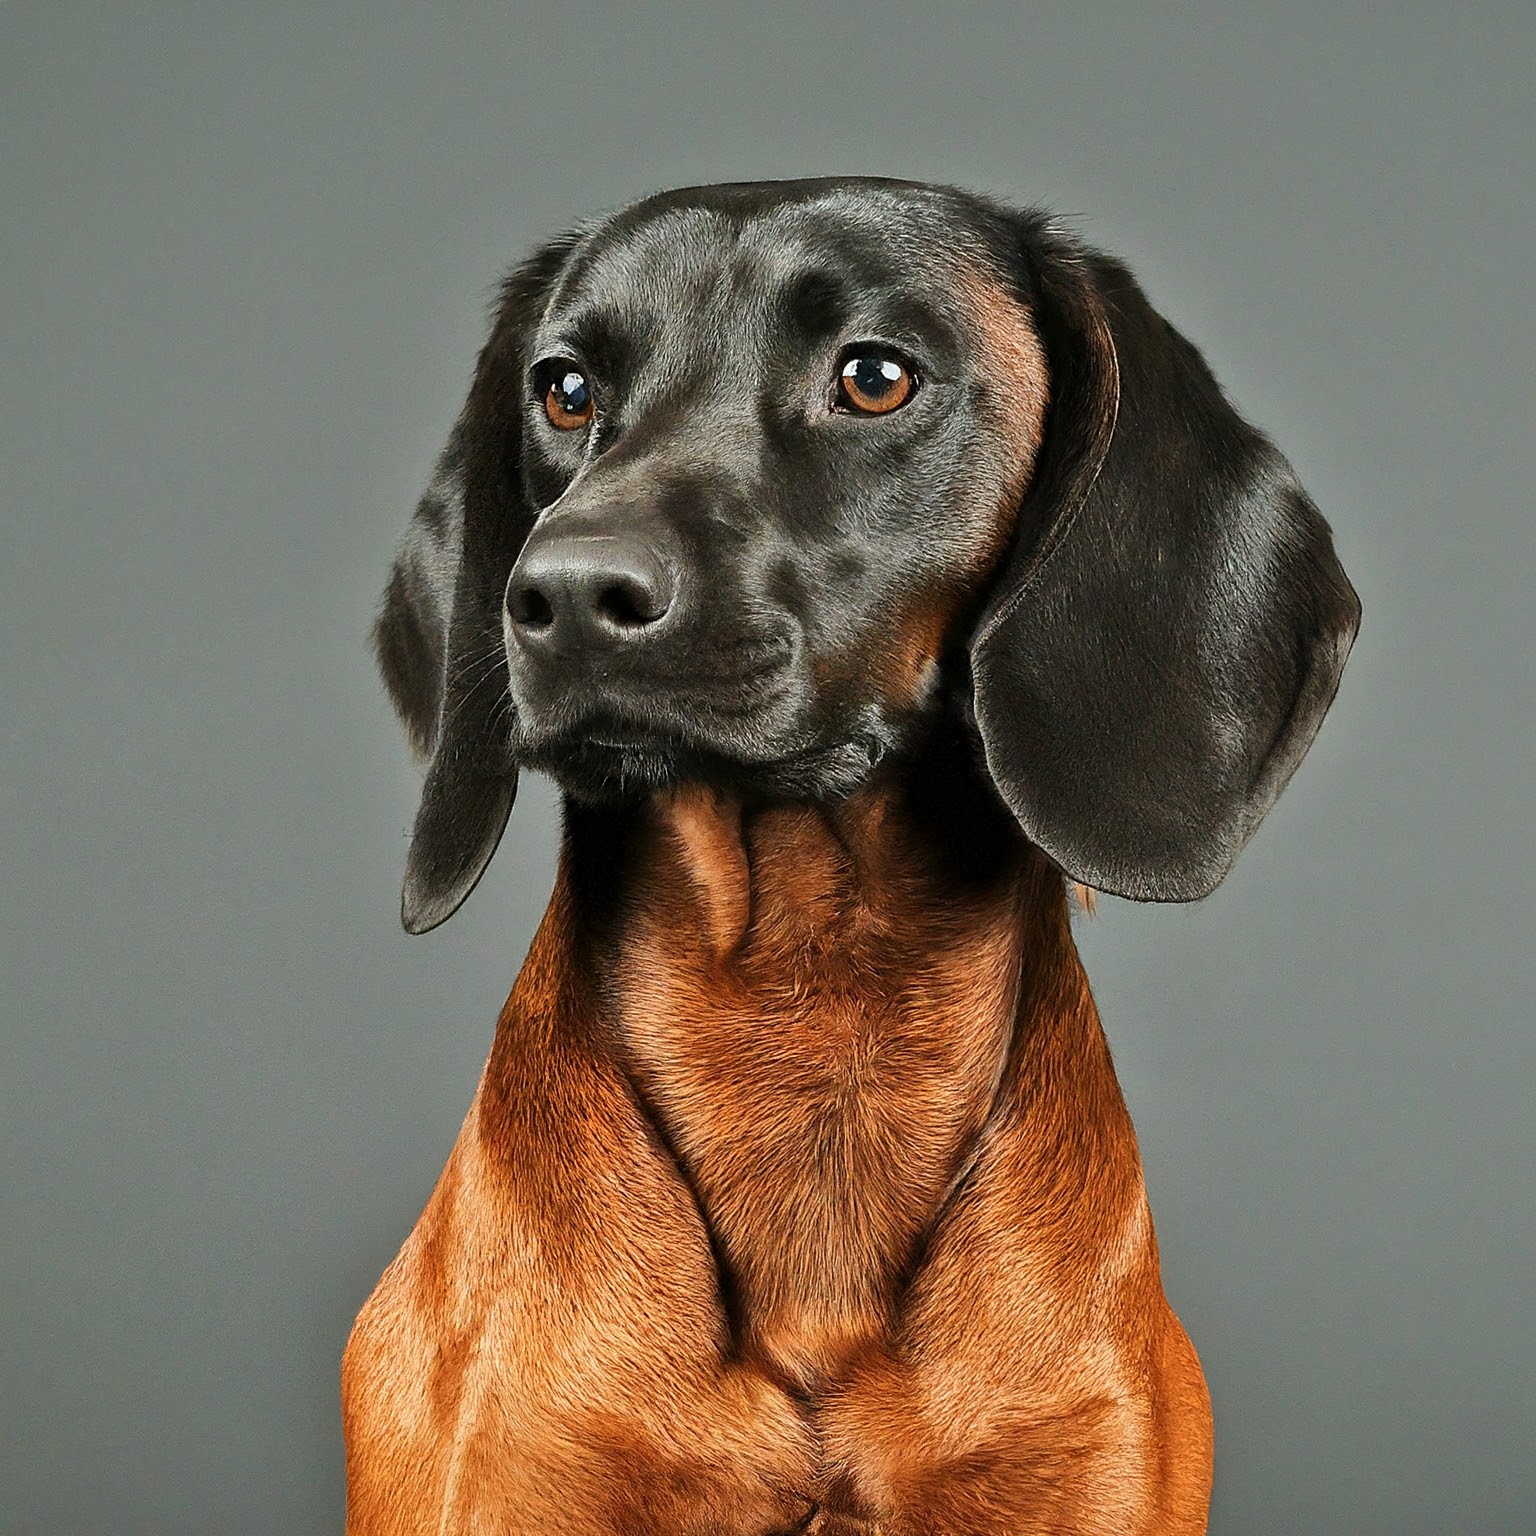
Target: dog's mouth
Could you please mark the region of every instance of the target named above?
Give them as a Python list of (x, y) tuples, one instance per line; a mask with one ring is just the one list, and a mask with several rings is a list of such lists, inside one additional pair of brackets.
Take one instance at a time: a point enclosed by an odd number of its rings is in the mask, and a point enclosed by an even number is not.
[(684, 729), (675, 721), (645, 721), (604, 712), (561, 723), (556, 729), (516, 726), (509, 744), (513, 759), (521, 766), (546, 773), (575, 798), (591, 803), (611, 803), (644, 798), (681, 783), (702, 783), (749, 795), (791, 799), (821, 799), (846, 794), (859, 786), (894, 746), (887, 733), (873, 728), (822, 738), (752, 731), (714, 732)]
[(509, 645), (510, 728), (505, 742), (513, 763), (547, 774), (572, 797), (591, 803), (636, 800), (685, 783), (701, 784), (755, 799), (815, 800), (839, 797), (859, 787), (906, 736), (904, 721), (879, 694), (829, 677), (812, 665), (788, 628), (678, 653), (677, 649), (643, 667), (619, 652), (564, 658), (558, 667), (531, 665)]

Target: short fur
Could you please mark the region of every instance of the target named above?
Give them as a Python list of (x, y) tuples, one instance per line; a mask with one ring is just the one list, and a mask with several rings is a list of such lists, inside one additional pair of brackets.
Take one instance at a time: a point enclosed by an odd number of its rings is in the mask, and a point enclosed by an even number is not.
[[(1192, 899), (1216, 885), (1305, 752), (1334, 694), (1359, 614), (1324, 523), (1271, 443), (1235, 414), (1195, 351), (1155, 313), (1124, 269), (1033, 212), (1016, 213), (955, 189), (856, 179), (687, 189), (654, 197), (549, 244), (509, 279), (466, 405), (390, 579), (375, 636), (381, 668), (414, 746), (429, 759), (402, 907), (414, 932), (450, 916), (487, 867), (525, 765), (552, 772), (567, 794), (557, 889), (507, 1006), (469, 1116), (427, 1210), (356, 1321), (343, 1368), (350, 1536), (459, 1531), (979, 1536), (983, 1533), (1189, 1533), (1204, 1530), (1212, 1469), (1209, 1404), (1195, 1352), (1164, 1298), (1136, 1143), (1069, 927), (1068, 882), (1145, 899)], [(878, 418), (836, 409), (839, 362), (874, 351), (903, 359), (918, 387), (902, 407)], [(540, 406), (552, 369), (580, 371), (597, 396), (591, 427), (560, 433)]]

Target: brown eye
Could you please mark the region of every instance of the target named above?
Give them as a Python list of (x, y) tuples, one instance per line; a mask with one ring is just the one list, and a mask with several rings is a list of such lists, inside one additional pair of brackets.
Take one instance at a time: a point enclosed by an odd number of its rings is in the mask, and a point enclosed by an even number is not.
[(547, 416), (553, 425), (563, 430), (575, 430), (589, 425), (593, 416), (593, 395), (585, 375), (571, 365), (557, 365), (551, 374), (544, 401)]
[(836, 408), (867, 414), (886, 414), (905, 404), (916, 388), (916, 377), (907, 366), (891, 355), (872, 354), (850, 357), (842, 366), (837, 383)]

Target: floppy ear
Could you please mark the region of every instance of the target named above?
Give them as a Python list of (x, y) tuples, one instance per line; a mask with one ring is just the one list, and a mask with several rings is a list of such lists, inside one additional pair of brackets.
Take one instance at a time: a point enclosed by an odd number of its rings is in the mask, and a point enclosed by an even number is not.
[(507, 279), (491, 336), (480, 355), (468, 400), (422, 497), (387, 583), (372, 638), (383, 678), (417, 756), (429, 759), (402, 892), (402, 923), (412, 933), (424, 933), (450, 917), (475, 887), (500, 842), (516, 792), (517, 771), (508, 749), (511, 717), (501, 619), (506, 581), (535, 516), (520, 473), (526, 342), (537, 324), (551, 288), (579, 234), (574, 232), (546, 245)]
[(441, 454), (430, 483), (420, 499), (388, 579), (372, 634), (375, 655), (388, 692), (405, 729), (412, 751), (419, 760), (430, 758), (437, 742), (453, 595), (460, 554), (463, 523), (463, 422), (461, 418)]
[(1037, 467), (1020, 513), (1018, 538), (970, 644), (975, 713), (989, 773), (1025, 832), (1076, 881), (1138, 900), (1183, 901), (1205, 896), (1219, 882), (1304, 755), (1335, 693), (1359, 620), (1359, 602), (1333, 551), (1329, 528), (1274, 445), (1234, 412), (1198, 352), (1156, 313), (1124, 267), (1032, 220), (1022, 229), (1018, 291), (1031, 308), (1050, 368), (1052, 398)]

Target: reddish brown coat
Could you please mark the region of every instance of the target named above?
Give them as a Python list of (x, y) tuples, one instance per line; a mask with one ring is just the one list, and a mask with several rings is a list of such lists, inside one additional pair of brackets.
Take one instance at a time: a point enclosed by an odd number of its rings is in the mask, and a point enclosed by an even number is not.
[[(1070, 931), (1063, 879), (1028, 852), (986, 888), (956, 891), (887, 795), (865, 794), (836, 819), (814, 809), (778, 809), (741, 820), (738, 807), (698, 793), (667, 803), (641, 831), (644, 878), (626, 901), (619, 975), (595, 988), (564, 877), (509, 1002), (468, 1121), (424, 1217), (359, 1318), (345, 1361), (351, 1536), (426, 1530), (771, 1532), (792, 1529), (815, 1506), (812, 1529), (918, 1532), (1193, 1532), (1203, 1529), (1210, 1474), (1209, 1412), (1195, 1355), (1163, 1298), (1136, 1145)], [(733, 1286), (736, 1334), (718, 1276), (721, 1260)]]

